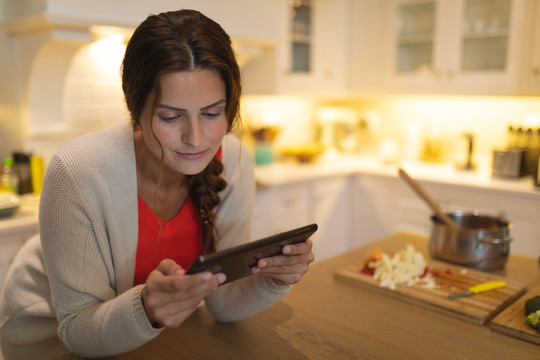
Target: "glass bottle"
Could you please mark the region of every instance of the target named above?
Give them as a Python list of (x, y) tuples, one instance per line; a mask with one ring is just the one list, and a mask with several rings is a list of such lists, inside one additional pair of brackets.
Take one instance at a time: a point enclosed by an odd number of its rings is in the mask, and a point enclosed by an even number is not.
[(0, 175), (0, 191), (8, 192), (12, 192), (18, 194), (19, 192), (19, 180), (17, 175), (14, 170), (14, 159), (11, 157), (6, 157), (3, 161), (1, 174)]

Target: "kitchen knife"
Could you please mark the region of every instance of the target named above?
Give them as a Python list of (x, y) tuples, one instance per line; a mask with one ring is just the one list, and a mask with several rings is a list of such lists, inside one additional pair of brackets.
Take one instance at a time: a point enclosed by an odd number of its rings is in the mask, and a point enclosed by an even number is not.
[(446, 299), (452, 300), (458, 298), (476, 294), (487, 291), (505, 287), (507, 282), (503, 281), (489, 281), (472, 287), (467, 290), (449, 295)]

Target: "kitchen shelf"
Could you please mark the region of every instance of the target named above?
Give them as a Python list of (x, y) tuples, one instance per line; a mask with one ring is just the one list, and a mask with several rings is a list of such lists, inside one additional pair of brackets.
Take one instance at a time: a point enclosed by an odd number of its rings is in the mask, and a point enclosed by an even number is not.
[(400, 35), (398, 39), (398, 44), (401, 45), (407, 44), (426, 43), (433, 43), (433, 34), (429, 33), (431, 34), (414, 34)]
[(509, 30), (507, 29), (503, 29), (499, 30), (493, 31), (486, 30), (488, 31), (480, 31), (482, 32), (472, 31), (464, 32), (462, 38), (465, 39), (482, 39), (498, 37), (508, 37), (509, 35)]

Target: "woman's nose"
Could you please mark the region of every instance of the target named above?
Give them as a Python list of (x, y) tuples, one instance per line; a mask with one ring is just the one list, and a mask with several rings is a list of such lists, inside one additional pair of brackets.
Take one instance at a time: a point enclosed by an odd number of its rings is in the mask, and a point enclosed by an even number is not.
[(182, 141), (187, 144), (194, 146), (198, 146), (201, 145), (203, 137), (201, 125), (198, 119), (190, 119), (186, 124), (183, 130), (182, 137)]

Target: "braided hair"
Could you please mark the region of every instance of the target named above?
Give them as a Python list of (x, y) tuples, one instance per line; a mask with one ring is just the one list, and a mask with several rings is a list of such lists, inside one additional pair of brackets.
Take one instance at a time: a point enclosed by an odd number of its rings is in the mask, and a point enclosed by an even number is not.
[[(239, 122), (239, 106), (241, 90), (240, 72), (230, 38), (219, 24), (194, 9), (165, 12), (157, 15), (151, 15), (139, 25), (128, 42), (122, 65), (122, 86), (127, 108), (130, 114), (130, 122), (134, 130), (139, 127), (143, 107), (149, 95), (154, 95), (153, 110), (157, 109), (161, 96), (160, 78), (165, 74), (206, 69), (216, 71), (225, 84), (227, 105), (226, 110), (228, 125), (227, 132), (232, 131)], [(203, 240), (203, 252), (210, 253), (215, 251), (214, 230), (215, 226), (213, 210), (220, 202), (219, 192), (227, 186), (226, 181), (221, 176), (223, 165), (219, 158), (214, 157), (206, 168), (199, 174), (187, 176), (189, 195), (197, 207), (197, 215), (202, 224)], [(163, 150), (160, 170), (163, 167)]]

